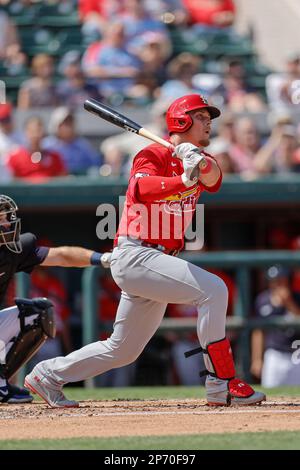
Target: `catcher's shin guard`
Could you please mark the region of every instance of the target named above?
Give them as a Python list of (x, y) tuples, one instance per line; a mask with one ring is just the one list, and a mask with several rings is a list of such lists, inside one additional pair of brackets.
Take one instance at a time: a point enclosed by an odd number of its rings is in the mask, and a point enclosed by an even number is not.
[[(11, 340), (13, 344), (6, 355), (5, 364), (0, 364), (0, 377), (8, 379), (12, 376), (33, 356), (49, 337), (54, 338), (56, 333), (54, 317), (53, 304), (46, 298), (25, 299), (21, 298), (16, 298), (15, 302), (19, 310), (20, 327), (20, 331), (19, 335)], [(25, 325), (25, 318), (36, 316), (30, 324)]]

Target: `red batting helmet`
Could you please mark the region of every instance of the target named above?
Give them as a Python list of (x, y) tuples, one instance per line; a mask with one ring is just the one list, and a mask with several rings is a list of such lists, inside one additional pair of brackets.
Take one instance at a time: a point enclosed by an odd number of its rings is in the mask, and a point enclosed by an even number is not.
[(168, 109), (166, 116), (167, 127), (169, 131), (169, 133), (174, 132), (184, 132), (188, 130), (192, 125), (193, 121), (191, 117), (188, 113), (191, 111), (198, 109), (207, 109), (212, 119), (219, 117), (221, 113), (219, 109), (213, 106), (209, 105), (207, 100), (201, 95), (197, 94), (193, 94), (189, 95), (186, 95), (179, 98), (172, 103)]

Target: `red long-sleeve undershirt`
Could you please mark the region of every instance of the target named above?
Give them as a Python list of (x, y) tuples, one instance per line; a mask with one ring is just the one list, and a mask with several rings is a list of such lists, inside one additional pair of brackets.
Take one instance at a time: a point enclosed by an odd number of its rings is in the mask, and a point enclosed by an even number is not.
[(149, 202), (157, 200), (163, 199), (176, 193), (186, 191), (188, 188), (183, 184), (181, 176), (177, 176), (172, 177), (156, 176), (149, 176), (138, 178), (136, 184), (136, 194), (139, 201), (144, 202)]
[[(158, 176), (145, 176), (137, 179), (136, 186), (136, 195), (138, 200), (142, 202), (152, 202), (156, 200), (160, 200), (177, 193), (186, 191), (193, 187), (186, 187), (182, 181), (181, 176), (168, 177)], [(220, 173), (220, 176), (217, 182), (212, 186), (208, 187), (202, 184), (203, 189), (209, 192), (216, 192), (220, 188), (222, 181), (222, 173)]]

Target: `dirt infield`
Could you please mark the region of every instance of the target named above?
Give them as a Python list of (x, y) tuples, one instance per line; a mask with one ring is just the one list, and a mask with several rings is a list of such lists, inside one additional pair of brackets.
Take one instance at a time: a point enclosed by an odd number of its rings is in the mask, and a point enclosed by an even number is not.
[(204, 400), (143, 400), (127, 401), (121, 400), (105, 401), (82, 401), (79, 408), (67, 409), (52, 409), (41, 403), (35, 403), (24, 405), (0, 405), (0, 420), (1, 432), (0, 439), (28, 439), (51, 438), (94, 437), (169, 435), (217, 433), (266, 431), (285, 430), (300, 430), (300, 398), (294, 398), (277, 397), (272, 401), (267, 401), (259, 406), (210, 408), (206, 405)]

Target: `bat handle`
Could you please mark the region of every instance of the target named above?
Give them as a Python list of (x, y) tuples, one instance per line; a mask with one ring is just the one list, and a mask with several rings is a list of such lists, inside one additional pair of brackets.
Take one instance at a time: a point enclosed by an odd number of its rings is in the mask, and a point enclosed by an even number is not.
[(139, 135), (144, 137), (155, 142), (160, 144), (167, 148), (168, 148), (173, 151), (174, 147), (171, 143), (164, 139), (158, 136), (147, 129), (143, 128), (141, 128), (138, 133)]

